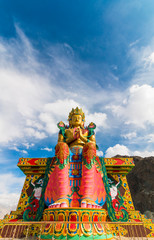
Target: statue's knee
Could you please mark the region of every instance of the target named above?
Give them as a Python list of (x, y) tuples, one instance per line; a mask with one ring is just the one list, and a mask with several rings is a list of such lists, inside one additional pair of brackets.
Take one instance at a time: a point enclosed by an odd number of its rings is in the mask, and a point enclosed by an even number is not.
[(62, 142), (58, 142), (56, 146), (56, 147), (63, 148), (69, 148), (67, 144), (68, 143)]
[(55, 148), (55, 155), (56, 155), (60, 153), (64, 153), (62, 154), (66, 153), (64, 154), (69, 155), (69, 149), (68, 145), (64, 142), (58, 142)]
[(87, 149), (85, 150), (96, 150), (96, 145), (95, 144), (91, 142), (88, 142), (84, 145), (83, 150)]
[(83, 148), (83, 154), (89, 152), (93, 153), (93, 155), (96, 155), (96, 145), (94, 143), (90, 142), (89, 142), (85, 144)]

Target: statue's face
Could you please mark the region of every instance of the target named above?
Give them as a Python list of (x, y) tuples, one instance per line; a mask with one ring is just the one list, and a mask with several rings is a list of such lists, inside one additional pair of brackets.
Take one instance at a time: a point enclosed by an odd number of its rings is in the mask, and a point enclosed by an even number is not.
[(75, 127), (81, 126), (82, 124), (82, 116), (80, 115), (76, 115), (76, 114), (72, 116), (72, 120), (71, 123), (72, 121), (72, 126)]

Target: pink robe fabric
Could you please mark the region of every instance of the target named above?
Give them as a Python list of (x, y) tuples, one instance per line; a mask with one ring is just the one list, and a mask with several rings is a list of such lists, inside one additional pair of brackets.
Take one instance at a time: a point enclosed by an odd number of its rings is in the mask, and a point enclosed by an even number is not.
[[(105, 202), (106, 198), (106, 193), (103, 182), (102, 177), (101, 164), (99, 158), (95, 156), (90, 153), (90, 147), (93, 146), (88, 143), (83, 147), (83, 151), (81, 148), (75, 148), (80, 150), (78, 152), (76, 149), (74, 154), (73, 152), (73, 158), (71, 152), (70, 156), (70, 160), (65, 164), (63, 168), (59, 168), (59, 165), (55, 165), (50, 174), (48, 183), (46, 188), (45, 195), (45, 201), (47, 205), (49, 205), (55, 202), (60, 199), (69, 199), (70, 203), (70, 207), (80, 207), (80, 204), (83, 199), (90, 199), (96, 203), (102, 206)], [(87, 164), (90, 163), (90, 158), (94, 157), (95, 160), (91, 167), (88, 169), (86, 164), (83, 160), (82, 154)], [(66, 143), (58, 143), (58, 150), (63, 151), (63, 147), (66, 151), (67, 148)], [(68, 157), (61, 155), (61, 158)], [(62, 164), (64, 159), (63, 158), (61, 162)], [(76, 159), (78, 160), (71, 160)]]

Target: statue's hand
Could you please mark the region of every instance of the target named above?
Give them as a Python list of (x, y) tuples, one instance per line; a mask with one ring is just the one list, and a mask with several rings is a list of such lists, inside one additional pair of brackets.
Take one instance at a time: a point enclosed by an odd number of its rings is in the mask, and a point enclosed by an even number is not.
[(79, 134), (80, 132), (80, 139), (84, 142), (86, 143), (87, 141), (87, 137), (84, 136), (81, 128)]
[(78, 128), (74, 128), (73, 133), (74, 140), (75, 140), (80, 138), (80, 129)]

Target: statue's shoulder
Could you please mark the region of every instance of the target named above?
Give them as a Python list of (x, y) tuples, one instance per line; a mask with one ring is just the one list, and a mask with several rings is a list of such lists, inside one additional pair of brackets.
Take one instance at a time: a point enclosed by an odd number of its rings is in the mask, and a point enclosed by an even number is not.
[(65, 131), (66, 138), (73, 136), (73, 129), (71, 128), (66, 128)]

